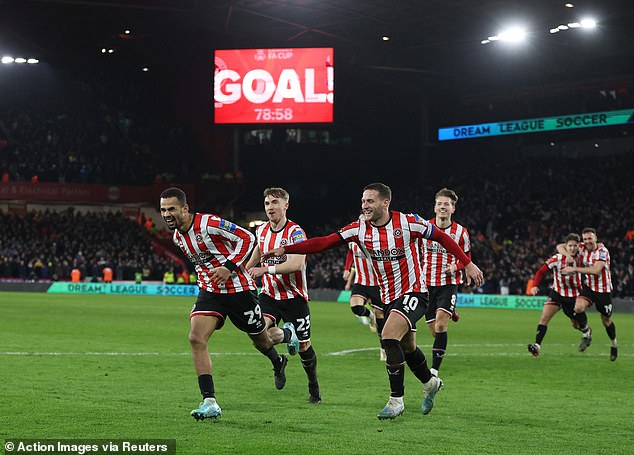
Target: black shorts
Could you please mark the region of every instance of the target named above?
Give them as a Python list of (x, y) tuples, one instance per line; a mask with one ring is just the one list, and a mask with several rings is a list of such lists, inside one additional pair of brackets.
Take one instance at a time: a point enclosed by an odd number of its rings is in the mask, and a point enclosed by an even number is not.
[(215, 330), (221, 329), (224, 324), (227, 315), (238, 329), (251, 335), (256, 335), (263, 332), (266, 326), (256, 293), (252, 291), (246, 291), (230, 294), (212, 293), (200, 288), (197, 300), (192, 309), (190, 317), (199, 316), (215, 316), (221, 320)]
[(411, 331), (416, 331), (416, 322), (424, 316), (427, 309), (429, 298), (427, 293), (414, 292), (410, 292), (391, 302), (386, 306), (385, 313), (386, 321), (392, 311), (399, 314), (407, 320)]
[(449, 284), (448, 285), (438, 286), (428, 286), (429, 296), (429, 303), (425, 317), (428, 324), (436, 319), (436, 312), (440, 310), (448, 313), (451, 318), (454, 315), (457, 297), (457, 285)]
[(607, 317), (611, 317), (612, 313), (612, 300), (611, 293), (599, 293), (592, 290), (585, 285), (583, 285), (579, 297), (583, 298), (587, 300), (592, 304), (595, 304), (597, 311), (603, 315)]
[(380, 288), (377, 286), (368, 286), (357, 284), (353, 284), (351, 291), (351, 296), (359, 296), (365, 299), (367, 304), (367, 300), (370, 300), (370, 305), (378, 309), (383, 310), (384, 306), (380, 294)]
[(565, 315), (572, 319), (575, 314), (574, 310), (576, 297), (565, 297), (560, 295), (552, 288), (549, 293), (549, 297), (545, 304), (546, 305), (555, 305), (562, 309)]
[(290, 323), (294, 326), (298, 339), (303, 342), (310, 340), (310, 314), (308, 302), (303, 297), (297, 296), (291, 299), (281, 300), (277, 300), (267, 295), (262, 293), (259, 297), (261, 303), (263, 315), (270, 318), (277, 324), (282, 320)]

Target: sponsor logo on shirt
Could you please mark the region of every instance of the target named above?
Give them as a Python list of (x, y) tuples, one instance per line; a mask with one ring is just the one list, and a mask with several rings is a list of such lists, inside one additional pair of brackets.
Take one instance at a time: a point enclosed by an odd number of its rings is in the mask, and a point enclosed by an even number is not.
[(368, 250), (371, 258), (373, 260), (381, 262), (396, 261), (400, 260), (405, 258), (405, 252), (404, 248), (392, 248), (390, 249)]
[(293, 243), (299, 243), (307, 239), (302, 231), (295, 231), (291, 236)]

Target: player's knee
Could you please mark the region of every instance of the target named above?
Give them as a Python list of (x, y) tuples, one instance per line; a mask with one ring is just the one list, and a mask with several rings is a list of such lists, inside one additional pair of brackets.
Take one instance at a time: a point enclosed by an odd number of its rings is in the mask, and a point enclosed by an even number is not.
[(434, 330), (435, 333), (439, 333), (446, 332), (448, 329), (448, 322), (445, 320), (437, 319), (435, 323)]
[(310, 340), (306, 340), (308, 341), (300, 341), (299, 353), (300, 352), (304, 352), (308, 350), (311, 346), (311, 344)]
[(193, 332), (189, 332), (189, 342), (192, 348), (195, 349), (202, 349), (206, 348), (207, 344), (207, 338), (201, 334)]
[(606, 316), (602, 314), (601, 317), (602, 322), (605, 327), (607, 327), (611, 325), (612, 323), (611, 317), (610, 316)]

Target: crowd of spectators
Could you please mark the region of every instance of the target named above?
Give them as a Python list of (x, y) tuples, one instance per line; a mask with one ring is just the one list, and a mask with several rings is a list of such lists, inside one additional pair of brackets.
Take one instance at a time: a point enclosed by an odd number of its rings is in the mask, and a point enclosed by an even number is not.
[(70, 208), (64, 212), (32, 211), (22, 215), (0, 212), (0, 279), (69, 281), (73, 268), (80, 271), (82, 280), (96, 281), (101, 280), (104, 267), (112, 268), (114, 280), (135, 280), (135, 272), (141, 272), (144, 280), (162, 280), (164, 272), (176, 266), (172, 261), (156, 254), (152, 246), (152, 241), (145, 228), (136, 221), (116, 213), (95, 212), (91, 213), (79, 213)]
[(153, 107), (151, 94), (143, 84), (130, 79), (120, 82), (96, 71), (81, 78), (66, 75), (55, 84), (47, 80), (48, 85), (37, 90), (33, 88), (37, 81), (14, 81), (8, 88), (0, 84), (3, 95), (0, 99), (0, 173), (5, 181), (31, 181), (67, 183), (148, 184), (155, 182), (187, 181), (190, 177), (192, 154), (181, 155), (176, 166), (170, 158), (176, 150), (191, 149), (191, 137), (187, 130), (170, 124), (158, 114), (160, 110)]

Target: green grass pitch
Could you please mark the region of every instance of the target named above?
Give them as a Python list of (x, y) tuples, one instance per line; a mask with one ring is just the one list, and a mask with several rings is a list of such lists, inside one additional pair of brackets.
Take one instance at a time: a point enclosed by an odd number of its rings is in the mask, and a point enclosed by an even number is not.
[[(247, 337), (229, 324), (210, 338), (217, 398), (224, 415), (217, 421), (196, 422), (188, 414), (201, 401), (187, 342), (191, 298), (56, 295), (0, 293), (0, 438), (139, 438), (175, 439), (179, 454), (634, 454), (634, 314), (615, 314), (621, 356), (614, 362), (608, 361), (609, 343), (597, 313), (588, 314), (595, 340), (586, 353), (577, 352), (579, 335), (561, 313), (551, 322), (539, 359), (526, 352), (526, 344), (533, 341), (540, 312), (484, 309), (460, 309), (461, 321), (450, 324), (448, 351), (440, 373), (445, 383), (431, 415), (420, 414), (422, 388), (407, 369), (406, 376), (405, 414), (393, 421), (380, 421), (375, 417), (390, 395), (384, 365), (378, 359), (378, 338), (358, 322), (344, 303), (312, 302), (312, 339), (316, 350), (323, 401), (320, 405), (309, 405), (305, 375), (298, 358), (292, 358), (287, 369), (288, 385), (280, 392), (274, 388), (271, 364), (253, 348)], [(432, 340), (425, 327), (420, 327), (417, 341), (429, 359)]]

